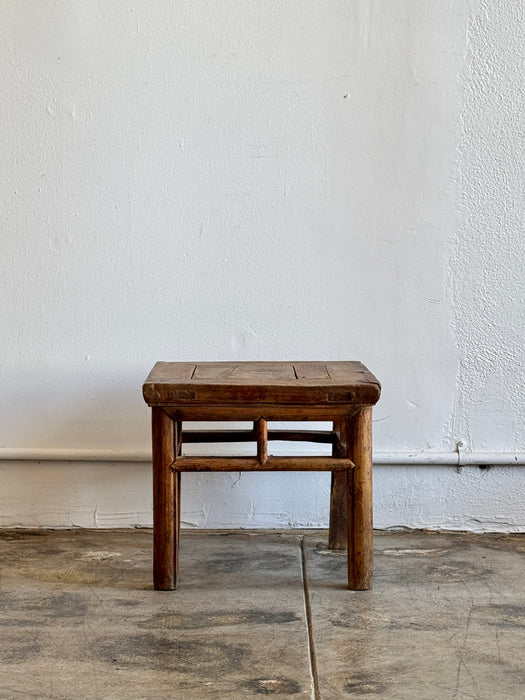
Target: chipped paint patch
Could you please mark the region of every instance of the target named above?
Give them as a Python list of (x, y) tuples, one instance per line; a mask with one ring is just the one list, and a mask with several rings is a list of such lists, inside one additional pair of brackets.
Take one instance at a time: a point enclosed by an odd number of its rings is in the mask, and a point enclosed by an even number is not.
[(243, 624), (255, 624), (272, 625), (300, 621), (298, 615), (294, 612), (277, 612), (253, 609), (244, 611), (229, 611), (182, 613), (173, 612), (159, 613), (148, 619), (138, 623), (139, 627), (151, 629), (208, 629), (215, 626), (229, 626)]
[(49, 569), (37, 567), (24, 567), (23, 572), (26, 577), (37, 579), (43, 582), (70, 583), (78, 583), (93, 584), (100, 581), (96, 575), (89, 572), (83, 572), (73, 569), (59, 569), (51, 568)]
[(290, 695), (301, 693), (301, 686), (297, 681), (285, 678), (263, 679), (259, 678), (258, 679), (254, 679), (245, 684), (245, 687), (256, 694), (273, 695), (271, 694)]
[(231, 673), (237, 671), (249, 653), (248, 646), (241, 644), (230, 644), (205, 638), (188, 640), (149, 633), (145, 634), (132, 634), (110, 639), (96, 646), (93, 651), (104, 661), (117, 667), (133, 667), (145, 670), (168, 671), (194, 675), (217, 673)]
[(345, 684), (343, 689), (345, 693), (360, 695), (358, 696), (364, 695), (383, 694), (386, 690), (385, 684), (378, 681), (371, 676), (364, 674), (356, 674)]
[(81, 555), (80, 559), (90, 561), (105, 561), (111, 559), (115, 559), (120, 557), (123, 555), (119, 552), (103, 551), (88, 551)]
[(377, 553), (389, 556), (421, 556), (442, 555), (447, 553), (447, 550), (443, 549), (418, 549), (411, 548), (407, 549), (386, 549)]
[(525, 629), (525, 606), (514, 604), (492, 604), (488, 605), (475, 607), (476, 614), (481, 616), (483, 622), (489, 625), (508, 628), (508, 627)]

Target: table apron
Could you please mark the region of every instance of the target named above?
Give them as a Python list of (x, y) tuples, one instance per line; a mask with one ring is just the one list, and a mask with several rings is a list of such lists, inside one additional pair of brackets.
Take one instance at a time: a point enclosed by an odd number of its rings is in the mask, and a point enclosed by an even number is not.
[(206, 404), (201, 406), (193, 404), (194, 405), (162, 405), (162, 407), (173, 420), (180, 421), (256, 421), (262, 418), (273, 421), (331, 421), (350, 418), (366, 407), (366, 405), (344, 404), (318, 405), (298, 405), (258, 404), (230, 405), (216, 405)]

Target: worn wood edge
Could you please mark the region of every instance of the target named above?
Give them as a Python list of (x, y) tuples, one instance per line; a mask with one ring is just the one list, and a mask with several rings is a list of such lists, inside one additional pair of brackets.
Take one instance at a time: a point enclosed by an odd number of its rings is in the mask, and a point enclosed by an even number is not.
[[(209, 404), (220, 404), (239, 401), (268, 404), (289, 403), (320, 403), (330, 406), (336, 404), (345, 404), (374, 405), (378, 402), (381, 392), (380, 385), (374, 382), (364, 382), (357, 384), (346, 384), (339, 382), (321, 384), (305, 379), (303, 384), (295, 385), (282, 381), (267, 384), (259, 382), (241, 381), (222, 384), (218, 383), (213, 384), (204, 380), (194, 380), (190, 382), (157, 382), (143, 385), (142, 390), (144, 400), (149, 405), (183, 405), (196, 403)], [(347, 395), (354, 395), (350, 399)]]

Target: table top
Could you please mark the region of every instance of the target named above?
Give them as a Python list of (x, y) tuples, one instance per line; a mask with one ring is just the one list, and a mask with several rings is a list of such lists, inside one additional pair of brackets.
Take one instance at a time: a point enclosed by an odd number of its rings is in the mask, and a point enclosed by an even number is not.
[(157, 362), (143, 385), (143, 397), (150, 406), (163, 405), (172, 406), (199, 403), (225, 403), (234, 402), (269, 403), (307, 403), (318, 404), (347, 403), (362, 405), (373, 405), (378, 401), (380, 394), (380, 383), (361, 362), (354, 361), (310, 362), (282, 362)]

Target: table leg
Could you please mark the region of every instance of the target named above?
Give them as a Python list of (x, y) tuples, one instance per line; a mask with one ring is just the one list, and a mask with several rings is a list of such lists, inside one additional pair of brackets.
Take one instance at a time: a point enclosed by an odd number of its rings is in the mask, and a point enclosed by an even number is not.
[(152, 407), (152, 414), (153, 482), (153, 563), (154, 587), (158, 590), (174, 590), (177, 585), (178, 563), (178, 508), (180, 481), (171, 467), (176, 457), (176, 427), (174, 422), (161, 407)]
[[(175, 472), (175, 505), (176, 511), (175, 522), (176, 526), (175, 547), (175, 569), (177, 573), (179, 570), (179, 552), (180, 532), (181, 510), (181, 481), (182, 475), (180, 471)], [(176, 426), (175, 442), (176, 450), (176, 458), (182, 455), (182, 421), (177, 421)]]
[(372, 489), (372, 407), (365, 407), (348, 420), (348, 453), (355, 465), (350, 477), (349, 499), (348, 540), (348, 578), (349, 588), (353, 590), (367, 590), (372, 587), (373, 573), (373, 512)]
[(179, 560), (180, 527), (181, 515), (181, 481), (182, 475), (180, 471), (177, 471), (175, 475), (176, 478), (175, 483), (175, 487), (176, 491), (175, 496), (176, 511), (175, 518), (176, 533), (175, 538), (175, 587), (178, 582)]
[[(348, 486), (349, 474), (347, 470), (337, 470), (331, 472), (330, 514), (328, 544), (330, 550), (344, 550), (347, 548), (348, 532)], [(333, 421), (333, 429), (338, 438), (338, 443), (334, 444), (332, 451), (332, 456), (337, 457), (345, 457), (347, 452), (345, 424), (344, 420)]]

